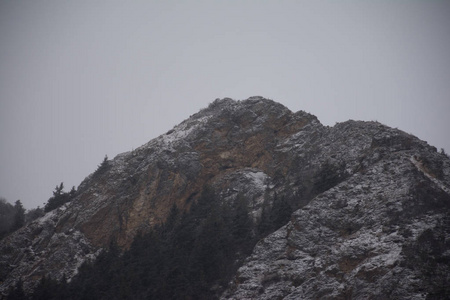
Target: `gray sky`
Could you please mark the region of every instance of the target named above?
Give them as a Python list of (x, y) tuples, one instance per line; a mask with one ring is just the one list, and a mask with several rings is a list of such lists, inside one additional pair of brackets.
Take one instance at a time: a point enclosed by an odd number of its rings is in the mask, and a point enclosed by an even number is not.
[(93, 172), (106, 154), (110, 157), (137, 147), (168, 130), (217, 98), (245, 99), (251, 96), (260, 95), (282, 103), (293, 111), (304, 110), (317, 116), (323, 124), (330, 125), (350, 119), (361, 120), (375, 120), (415, 135), (440, 149), (450, 150), (450, 1), (181, 1), (32, 1), (0, 0), (0, 196), (12, 202), (20, 198), (27, 209), (45, 203), (58, 183), (64, 181), (67, 190), (78, 185), (89, 173)]

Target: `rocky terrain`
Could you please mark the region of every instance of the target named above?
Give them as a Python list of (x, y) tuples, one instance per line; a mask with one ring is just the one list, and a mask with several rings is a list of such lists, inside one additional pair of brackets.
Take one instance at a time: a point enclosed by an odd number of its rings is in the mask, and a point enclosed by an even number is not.
[(432, 173), (427, 173), (418, 156), (406, 150), (389, 154), (389, 160), (383, 159), (316, 197), (307, 205), (293, 214), (290, 222), (285, 226), (258, 243), (245, 265), (239, 269), (232, 287), (222, 299), (427, 299), (434, 295), (436, 299), (444, 299), (449, 297), (450, 238), (449, 233), (450, 224), (448, 187)]
[(246, 100), (217, 99), (207, 107), (167, 132), (137, 149), (121, 154), (109, 161), (106, 168), (89, 176), (81, 183), (73, 200), (0, 241), (0, 291), (4, 292), (21, 278), (29, 291), (43, 275), (50, 275), (54, 278), (72, 278), (83, 261), (92, 259), (114, 239), (123, 250), (128, 248), (136, 234), (164, 221), (174, 203), (184, 211), (197, 199), (204, 185), (212, 186), (224, 201), (234, 201), (239, 193), (249, 199), (249, 209), (255, 223), (261, 222), (265, 196), (270, 195), (285, 195), (295, 209), (288, 223), (258, 242), (251, 255), (247, 258), (222, 296), (227, 299), (434, 299), (448, 298), (450, 294), (450, 158), (412, 135), (376, 122), (347, 121), (331, 127), (323, 126), (315, 116), (302, 111), (294, 113), (279, 103), (260, 97), (252, 97)]

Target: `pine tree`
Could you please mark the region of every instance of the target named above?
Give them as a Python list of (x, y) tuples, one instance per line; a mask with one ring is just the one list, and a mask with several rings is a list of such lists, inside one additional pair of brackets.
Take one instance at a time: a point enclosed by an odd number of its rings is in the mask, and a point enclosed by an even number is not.
[(284, 195), (280, 196), (279, 196), (275, 193), (271, 213), (271, 219), (274, 226), (274, 228), (278, 228), (286, 224), (290, 219), (290, 217), (292, 213), (292, 209), (285, 196)]
[(231, 229), (235, 244), (240, 246), (241, 250), (245, 253), (250, 249), (248, 249), (252, 242), (252, 233), (253, 223), (249, 216), (248, 199), (242, 194), (238, 194), (237, 198), (235, 201), (235, 207), (232, 220)]
[(61, 196), (59, 195), (63, 194), (64, 185), (62, 181), (58, 187), (57, 185), (54, 192), (53, 190), (53, 196), (56, 197)]
[(69, 196), (71, 199), (75, 197), (76, 193), (76, 189), (75, 186), (72, 186), (72, 187), (69, 193)]
[(10, 289), (8, 296), (6, 299), (9, 300), (26, 300), (27, 298), (23, 289), (23, 281), (21, 277), (18, 282), (16, 284), (14, 288)]
[(60, 185), (55, 187), (55, 191), (53, 191), (53, 195), (47, 202), (44, 207), (44, 211), (47, 212), (51, 211), (63, 205), (71, 200), (75, 194), (75, 188), (73, 187), (70, 193), (67, 193), (63, 191), (64, 189), (64, 185), (61, 181)]
[(25, 221), (27, 224), (38, 218), (43, 216), (45, 214), (43, 209), (38, 206), (37, 208), (31, 209), (26, 212), (25, 217)]
[(99, 165), (98, 166), (93, 175), (96, 176), (98, 176), (104, 173), (108, 169), (109, 165), (108, 157), (106, 154), (101, 164)]
[(15, 213), (14, 206), (7, 202), (5, 198), (0, 198), (0, 239), (7, 235), (11, 231), (14, 221), (14, 217)]
[(15, 202), (14, 209), (15, 212), (13, 225), (12, 229), (13, 231), (18, 229), (22, 227), (25, 223), (25, 210), (20, 200), (18, 200)]
[(51, 276), (43, 276), (34, 291), (31, 298), (33, 300), (46, 300), (59, 299), (58, 296), (58, 292), (57, 292), (59, 289), (58, 282), (50, 277)]
[(137, 234), (129, 250), (121, 254), (116, 244), (111, 244), (108, 251), (101, 252), (94, 262), (86, 262), (79, 268), (78, 273), (68, 284), (63, 281), (58, 283), (45, 277), (33, 295), (34, 299), (110, 299), (218, 299), (221, 292), (242, 262), (244, 252), (254, 245), (252, 221), (249, 217), (247, 200), (241, 194), (234, 204), (221, 202), (212, 189), (206, 186), (199, 200), (192, 204), (190, 211), (180, 212), (177, 206), (173, 205), (164, 224), (154, 226), (147, 234)]
[(274, 230), (274, 227), (271, 216), (271, 199), (270, 195), (268, 191), (266, 191), (264, 195), (264, 201), (263, 201), (261, 214), (258, 226), (258, 232), (261, 238), (262, 237), (263, 237)]

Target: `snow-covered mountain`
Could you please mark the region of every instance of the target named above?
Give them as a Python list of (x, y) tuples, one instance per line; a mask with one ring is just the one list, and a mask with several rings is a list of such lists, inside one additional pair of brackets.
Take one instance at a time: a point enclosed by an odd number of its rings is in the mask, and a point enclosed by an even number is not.
[(121, 154), (109, 161), (106, 168), (89, 176), (81, 183), (73, 200), (0, 241), (0, 290), (4, 292), (21, 277), (29, 291), (42, 276), (50, 275), (54, 278), (73, 277), (83, 261), (93, 258), (114, 239), (123, 250), (130, 246), (136, 234), (164, 221), (174, 203), (184, 211), (198, 198), (205, 185), (212, 186), (224, 201), (233, 201), (241, 195), (248, 199), (249, 211), (256, 225), (262, 221), (266, 195), (286, 195), (295, 210), (287, 224), (260, 240), (221, 297), (225, 299), (419, 299), (450, 296), (450, 158), (412, 135), (376, 122), (350, 121), (339, 123), (332, 127), (323, 126), (315, 116), (302, 111), (294, 113), (279, 103), (260, 97), (252, 97), (246, 100), (217, 99), (207, 107), (167, 132), (135, 150)]

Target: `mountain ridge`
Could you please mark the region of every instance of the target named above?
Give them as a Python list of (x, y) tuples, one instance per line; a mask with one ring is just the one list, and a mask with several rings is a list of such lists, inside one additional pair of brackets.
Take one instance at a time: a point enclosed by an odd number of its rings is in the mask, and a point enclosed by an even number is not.
[[(379, 183), (387, 178), (401, 182), (402, 175), (417, 172), (405, 186), (413, 190), (416, 181), (424, 181), (417, 191), (430, 189), (439, 199), (436, 204), (448, 213), (450, 182), (450, 165), (448, 157), (438, 153), (435, 148), (411, 135), (376, 122), (347, 121), (331, 127), (323, 126), (315, 116), (302, 111), (294, 113), (279, 103), (258, 96), (237, 102), (229, 98), (217, 99), (208, 106), (165, 133), (134, 150), (117, 155), (102, 172), (89, 175), (78, 187), (75, 199), (3, 240), (0, 245), (1, 289), (3, 293), (21, 277), (30, 290), (43, 275), (51, 275), (58, 280), (64, 275), (71, 279), (82, 262), (94, 258), (115, 239), (122, 249), (128, 249), (136, 234), (163, 222), (174, 204), (182, 210), (188, 210), (191, 204), (196, 201), (205, 185), (212, 185), (225, 201), (233, 201), (240, 193), (249, 199), (249, 209), (255, 224), (261, 222), (265, 193), (289, 195), (294, 212), (289, 223), (267, 237), (275, 245), (286, 242), (279, 232), (294, 231), (306, 208), (330, 201), (344, 212), (351, 204), (346, 201), (329, 200), (330, 195), (339, 186), (347, 186), (347, 190), (339, 192), (344, 196), (350, 190), (349, 198), (372, 193), (374, 187), (355, 184), (350, 182), (367, 181), (368, 173), (377, 170)], [(313, 278), (311, 274), (302, 278), (275, 272), (272, 280), (247, 265), (252, 262), (260, 265), (260, 259), (252, 259), (252, 255), (236, 276), (235, 283), (223, 294), (230, 299), (292, 297), (321, 294), (304, 283)], [(367, 259), (355, 254), (359, 259), (350, 263), (353, 267), (345, 272), (346, 266), (332, 261), (327, 267), (338, 271), (321, 270), (319, 274), (328, 280), (328, 273), (334, 272), (343, 278), (330, 285), (330, 294), (336, 296), (377, 295), (376, 288), (368, 284), (372, 293), (358, 294), (347, 278), (354, 278), (352, 272)], [(385, 215), (391, 213), (374, 204), (372, 209), (380, 211), (379, 224), (389, 219)], [(390, 201), (405, 206), (403, 197), (415, 197), (413, 193), (406, 192)], [(323, 247), (330, 249), (342, 237), (338, 234), (332, 242), (322, 241)], [(402, 241), (406, 247), (420, 237), (419, 233)], [(345, 226), (333, 218), (327, 228)], [(280, 270), (276, 261), (265, 270)], [(366, 227), (350, 229), (346, 237)], [(255, 252), (261, 251), (264, 238), (255, 248)], [(243, 280), (242, 272), (253, 274)], [(449, 243), (445, 240), (441, 248), (447, 249)], [(439, 215), (434, 209), (424, 213)], [(438, 255), (446, 259), (446, 250)], [(313, 219), (320, 215), (315, 209), (317, 216), (305, 215)], [(435, 226), (424, 226), (423, 232)], [(295, 235), (299, 241), (304, 233)], [(394, 176), (388, 176), (387, 172), (394, 172)], [(278, 294), (270, 292), (276, 287)], [(289, 243), (299, 243), (289, 238)], [(386, 182), (386, 190), (392, 189)], [(332, 229), (328, 235), (336, 235)], [(302, 294), (297, 290), (303, 286)], [(446, 230), (440, 230), (441, 237)]]

